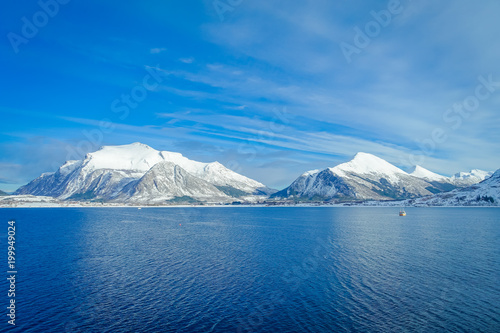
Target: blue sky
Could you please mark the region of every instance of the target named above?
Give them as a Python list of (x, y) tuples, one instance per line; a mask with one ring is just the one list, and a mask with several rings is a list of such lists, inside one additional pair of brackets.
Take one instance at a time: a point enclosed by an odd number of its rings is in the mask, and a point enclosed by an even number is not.
[(0, 189), (12, 191), (44, 172), (55, 171), (65, 160), (79, 158), (101, 146), (143, 142), (157, 149), (181, 152), (189, 158), (206, 162), (218, 161), (243, 174), (276, 188), (284, 188), (304, 171), (336, 165), (349, 159), (358, 151), (373, 153), (405, 169), (417, 163), (433, 171), (447, 175), (474, 168), (493, 170), (499, 169), (500, 45), (500, 2), (483, 0), (480, 5), (471, 1), (263, 1), (259, 0), (157, 1), (125, 2), (111, 1), (43, 0), (5, 3), (0, 16), (1, 41), (0, 45), (2, 82), (0, 92)]

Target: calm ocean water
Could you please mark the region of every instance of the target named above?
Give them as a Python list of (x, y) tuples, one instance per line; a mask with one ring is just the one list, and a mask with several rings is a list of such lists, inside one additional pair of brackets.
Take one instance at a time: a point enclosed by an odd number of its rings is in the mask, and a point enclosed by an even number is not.
[(120, 208), (0, 209), (1, 227), (1, 250), (4, 254), (3, 274), (7, 277), (7, 220), (16, 218), (16, 258), (18, 271), (16, 285), (16, 327), (12, 330), (7, 323), (7, 282), (2, 278), (1, 331), (26, 332), (369, 332), (500, 332), (500, 210), (492, 208), (407, 208), (408, 216), (398, 217), (398, 208), (220, 208)]

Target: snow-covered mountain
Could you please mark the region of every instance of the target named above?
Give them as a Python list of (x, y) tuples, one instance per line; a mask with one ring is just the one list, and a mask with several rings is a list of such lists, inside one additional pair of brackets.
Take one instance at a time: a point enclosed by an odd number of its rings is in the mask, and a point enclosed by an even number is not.
[(271, 197), (282, 199), (317, 200), (329, 200), (333, 199), (340, 200), (386, 200), (414, 198), (455, 189), (457, 185), (449, 178), (434, 173), (421, 167), (417, 166), (413, 172), (409, 174), (388, 162), (376, 156), (360, 152), (350, 161), (331, 168), (309, 171), (301, 175), (287, 188), (275, 194)]
[(419, 178), (428, 182), (436, 189), (430, 191), (434, 193), (450, 191), (458, 187), (464, 187), (468, 185), (460, 183), (455, 182), (454, 180), (449, 177), (444, 176), (433, 172), (426, 169), (418, 165), (417, 165), (411, 173), (408, 173), (414, 177)]
[(457, 173), (451, 177), (450, 178), (452, 182), (458, 186), (469, 186), (480, 182), (492, 176), (493, 172), (489, 171), (485, 171), (476, 169), (474, 169), (469, 172), (461, 172)]
[(360, 152), (350, 161), (332, 168), (328, 168), (321, 171), (317, 170), (306, 172), (299, 177), (287, 188), (274, 194), (274, 198), (293, 198), (315, 200), (341, 199), (346, 200), (364, 199), (385, 200), (417, 197), (432, 194), (428, 188), (433, 186), (428, 182), (410, 175), (393, 165), (382, 159), (370, 154)]
[(417, 165), (414, 169), (414, 171), (410, 173), (413, 176), (424, 179), (428, 181), (435, 182), (439, 182), (444, 184), (448, 183), (453, 185), (457, 187), (466, 187), (480, 182), (491, 176), (494, 172), (475, 169), (468, 172), (461, 172), (457, 173), (451, 177), (448, 177), (437, 174)]
[(248, 196), (256, 194), (271, 194), (271, 190), (255, 180), (250, 179), (226, 168), (218, 162), (204, 163), (191, 160), (178, 153), (163, 151), (158, 151), (146, 145), (139, 143), (134, 143), (129, 145), (115, 146), (105, 146), (93, 153), (87, 154), (83, 160), (69, 161), (63, 165), (54, 173), (45, 173), (28, 184), (18, 189), (15, 194), (29, 194), (55, 197), (59, 199), (87, 199), (113, 201), (141, 202), (167, 200), (183, 197), (204, 201), (215, 200), (229, 201), (238, 196)]
[(444, 193), (440, 193), (430, 196), (414, 199), (407, 201), (406, 205), (427, 206), (500, 206), (500, 168), (489, 177), (479, 183), (463, 188), (456, 189), (452, 191)]

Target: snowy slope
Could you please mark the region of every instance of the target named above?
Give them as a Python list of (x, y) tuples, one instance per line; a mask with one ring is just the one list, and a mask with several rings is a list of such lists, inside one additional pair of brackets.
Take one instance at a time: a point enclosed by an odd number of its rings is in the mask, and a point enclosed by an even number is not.
[(469, 172), (460, 172), (451, 177), (447, 177), (437, 174), (417, 165), (414, 170), (410, 175), (432, 182), (439, 182), (445, 184), (451, 184), (457, 187), (466, 187), (480, 182), (491, 176), (493, 172), (479, 170), (477, 169), (472, 170)]
[[(16, 194), (46, 195), (63, 199), (91, 199), (118, 200), (125, 188), (130, 189), (130, 184), (136, 183), (157, 164), (168, 162), (181, 168), (192, 176), (221, 189), (224, 192), (250, 195), (254, 193), (273, 192), (261, 183), (236, 173), (217, 162), (209, 163), (204, 163), (191, 160), (178, 153), (163, 151), (158, 151), (146, 145), (139, 143), (134, 143), (129, 145), (117, 146), (105, 146), (93, 153), (87, 154), (83, 160), (67, 162), (54, 173), (44, 174), (16, 191)], [(190, 181), (191, 186), (201, 185), (201, 183)], [(220, 190), (213, 193), (216, 197), (220, 197)], [(189, 193), (196, 194), (196, 187)], [(200, 187), (200, 195), (204, 193)], [(162, 176), (168, 176), (165, 172)]]
[(342, 176), (346, 176), (351, 174), (370, 175), (383, 175), (388, 181), (397, 182), (402, 175), (407, 176), (407, 173), (388, 162), (374, 155), (360, 152), (355, 155), (355, 157), (350, 161), (329, 169), (335, 174)]
[[(140, 143), (133, 143), (133, 144), (118, 146), (106, 146), (102, 147), (96, 152), (87, 154), (84, 163), (85, 167), (89, 170), (105, 169), (124, 170), (130, 170), (146, 172), (147, 171), (156, 164), (164, 160), (159, 151)], [(180, 159), (182, 155), (178, 154)]]
[(21, 207), (26, 206), (24, 207), (37, 206), (43, 206), (47, 204), (52, 204), (54, 205), (60, 203), (60, 201), (52, 197), (39, 196), (27, 195), (9, 195), (5, 196), (0, 196), (0, 207)]
[(451, 182), (449, 178), (445, 176), (443, 176), (428, 170), (418, 165), (414, 167), (414, 171), (409, 174), (415, 177), (425, 179), (430, 181), (447, 182)]
[(469, 172), (461, 172), (457, 173), (450, 178), (453, 183), (459, 186), (467, 186), (478, 183), (486, 179), (494, 173), (490, 171), (486, 171), (475, 169), (474, 169)]

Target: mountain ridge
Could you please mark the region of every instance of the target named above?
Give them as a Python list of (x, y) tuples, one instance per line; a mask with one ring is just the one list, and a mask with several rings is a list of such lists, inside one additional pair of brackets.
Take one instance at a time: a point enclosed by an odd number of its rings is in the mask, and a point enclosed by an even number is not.
[(494, 173), (475, 169), (468, 172), (460, 172), (451, 177), (442, 176), (417, 165), (411, 172), (407, 172), (381, 158), (369, 153), (359, 152), (349, 161), (321, 170), (317, 169), (304, 172), (282, 191), (274, 191), (261, 183), (230, 170), (218, 162), (205, 163), (191, 160), (176, 152), (160, 151), (141, 143), (136, 142), (128, 145), (114, 146), (104, 146), (95, 152), (89, 153), (82, 159), (67, 161), (55, 172), (43, 174), (17, 190), (14, 194), (21, 195), (50, 196), (61, 200), (136, 203), (165, 203), (183, 200), (187, 202), (230, 202), (236, 200), (254, 202), (268, 198), (272, 200), (319, 202), (354, 202), (376, 200), (384, 201), (395, 200), (415, 199), (470, 186), (485, 180)]
[(419, 206), (500, 206), (500, 168), (489, 177), (480, 182), (464, 188), (458, 188), (448, 192), (435, 194), (433, 195), (406, 201), (406, 205)]

